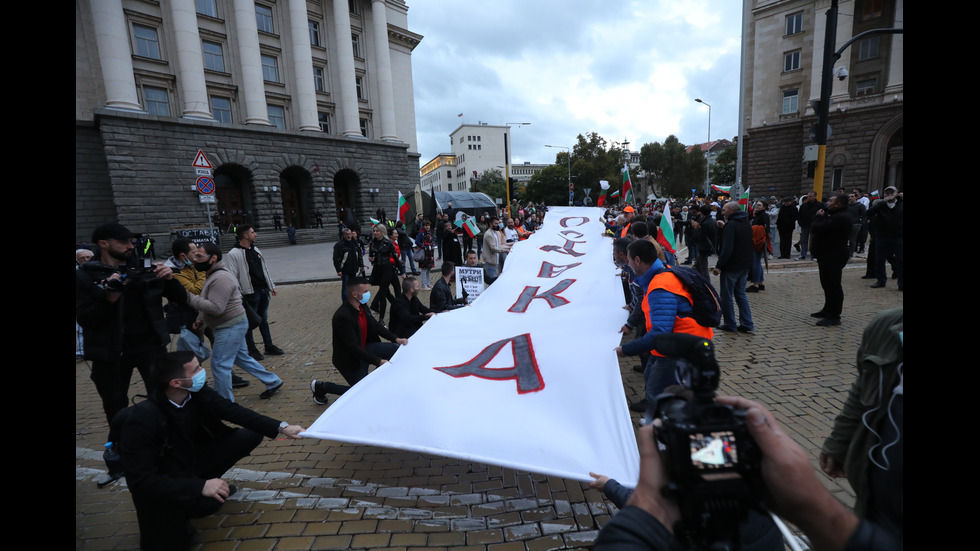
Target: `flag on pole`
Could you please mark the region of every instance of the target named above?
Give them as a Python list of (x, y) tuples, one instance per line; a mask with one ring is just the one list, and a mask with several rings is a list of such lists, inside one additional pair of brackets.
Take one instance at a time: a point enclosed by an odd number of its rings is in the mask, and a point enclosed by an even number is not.
[(635, 203), (635, 199), (633, 194), (631, 182), (630, 177), (628, 170), (628, 164), (624, 162), (623, 177), (623, 182), (622, 189), (624, 202), (627, 204), (631, 204)]
[(506, 271), (469, 306), (434, 316), (393, 357), (343, 394), (304, 432), (303, 436), (435, 454), (590, 482), (589, 470), (597, 470), (630, 486), (637, 484), (640, 458), (614, 349), (622, 340), (618, 330), (625, 320), (621, 282), (612, 269), (612, 240), (603, 237), (602, 208), (550, 207), (543, 227), (511, 250)]
[(880, 197), (879, 192), (878, 190), (874, 190), (870, 195), (870, 199), (872, 200), (877, 199)]
[(672, 248), (675, 243), (675, 239), (673, 231), (673, 225), (669, 208), (670, 204), (670, 200), (667, 200), (664, 205), (662, 218), (661, 216), (659, 227), (662, 231), (664, 236)]
[(748, 209), (750, 187), (747, 187), (738, 200), (738, 204), (743, 211)]
[(605, 180), (600, 180), (599, 184), (600, 184), (601, 191), (597, 203), (597, 207), (603, 207), (608, 191), (610, 187), (609, 182)]
[(380, 224), (380, 220), (379, 220), (372, 217), (370, 218), (369, 218), (371, 225), (374, 226)]
[(406, 199), (399, 190), (398, 192), (398, 198), (397, 221), (401, 221), (407, 224), (407, 216), (409, 209), (409, 205)]
[(459, 113), (458, 116), (459, 117), (463, 117), (463, 113)]
[(475, 223), (473, 218), (469, 216), (465, 221), (461, 219), (456, 220), (454, 224), (462, 229), (471, 239), (481, 232)]
[(620, 196), (620, 190), (617, 190), (608, 195), (611, 198), (615, 198)]
[(711, 185), (712, 189), (719, 192), (724, 193), (730, 193), (731, 189), (734, 186), (727, 186)]

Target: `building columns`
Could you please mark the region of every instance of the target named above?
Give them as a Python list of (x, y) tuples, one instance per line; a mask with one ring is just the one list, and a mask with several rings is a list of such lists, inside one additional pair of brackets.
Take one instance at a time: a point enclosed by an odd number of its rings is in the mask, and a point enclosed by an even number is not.
[(261, 55), (258, 39), (258, 32), (253, 0), (234, 0), (235, 22), (239, 48), (239, 56), (241, 61), (242, 81), (241, 91), (244, 102), (245, 112), (245, 124), (255, 124), (271, 126), (269, 122), (261, 60)]
[(338, 61), (339, 88), (340, 96), (337, 105), (339, 113), (337, 118), (340, 132), (347, 137), (363, 137), (360, 129), (358, 101), (356, 93), (352, 35), (348, 2), (341, 0), (332, 1), (335, 30), (334, 35)]
[(194, 0), (171, 0), (171, 12), (174, 22), (175, 41), (177, 48), (177, 81), (180, 86), (183, 103), (181, 110), (183, 118), (213, 120), (210, 109), (204, 72), (202, 46), (197, 21), (196, 6)]
[(135, 111), (144, 111), (140, 104), (134, 76), (130, 38), (121, 0), (90, 1), (100, 65), (103, 76), (103, 83), (106, 93), (106, 107), (116, 109)]
[(381, 133), (381, 139), (385, 141), (399, 141), (396, 134), (393, 87), (386, 13), (385, 0), (372, 0), (372, 16), (374, 27), (375, 56), (377, 69), (375, 77), (378, 86), (380, 103)]
[(315, 87), (313, 79), (312, 52), (309, 35), (309, 21), (306, 6), (306, 0), (289, 0), (288, 4), (293, 57), (292, 61), (296, 86), (294, 94), (298, 113), (299, 129), (303, 131), (320, 131), (317, 109)]

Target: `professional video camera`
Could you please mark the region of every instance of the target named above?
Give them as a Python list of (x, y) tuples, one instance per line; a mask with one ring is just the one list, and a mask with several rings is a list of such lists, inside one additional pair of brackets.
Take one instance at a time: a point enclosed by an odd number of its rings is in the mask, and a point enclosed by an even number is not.
[(738, 531), (750, 508), (758, 506), (763, 484), (760, 470), (761, 452), (750, 435), (746, 423), (745, 411), (717, 403), (714, 398), (721, 372), (710, 340), (686, 334), (657, 335), (653, 348), (665, 356), (679, 358), (677, 373), (687, 390), (676, 393), (662, 393), (647, 413), (647, 420), (659, 419), (661, 424), (656, 431), (661, 456), (670, 480), (663, 493), (677, 501), (682, 518), (674, 526), (674, 535), (698, 548), (713, 549), (735, 549), (739, 547)]
[[(156, 278), (156, 268), (151, 257), (143, 256), (142, 251), (137, 247), (127, 261), (117, 267), (103, 264), (97, 260), (86, 263), (81, 268), (93, 275), (93, 280), (100, 283), (105, 289), (113, 291), (122, 291), (127, 283), (135, 280), (148, 281)], [(120, 274), (121, 278), (109, 279), (115, 273)], [(133, 234), (135, 239), (139, 240), (142, 234)]]

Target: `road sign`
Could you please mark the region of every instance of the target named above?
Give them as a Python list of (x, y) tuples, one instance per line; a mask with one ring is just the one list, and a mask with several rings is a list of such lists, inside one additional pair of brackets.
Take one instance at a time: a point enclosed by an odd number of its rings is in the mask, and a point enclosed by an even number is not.
[(196, 183), (198, 191), (203, 195), (212, 195), (215, 190), (215, 184), (213, 179), (207, 176), (203, 176), (198, 178)]
[(212, 169), (213, 167), (205, 155), (203, 150), (199, 150), (196, 155), (192, 164), (193, 167), (197, 168), (201, 168)]
[(215, 204), (216, 202), (216, 196), (214, 195), (205, 195), (201, 194), (200, 196), (199, 194), (199, 202), (203, 204), (208, 203)]
[(210, 169), (200, 168), (196, 168), (194, 173), (198, 176), (212, 176), (212, 170)]

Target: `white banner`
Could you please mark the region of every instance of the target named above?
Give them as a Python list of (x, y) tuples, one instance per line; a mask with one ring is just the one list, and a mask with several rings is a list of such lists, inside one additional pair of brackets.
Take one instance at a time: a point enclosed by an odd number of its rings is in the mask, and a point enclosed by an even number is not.
[(633, 486), (639, 478), (639, 457), (614, 348), (620, 344), (619, 329), (625, 320), (622, 286), (612, 262), (612, 241), (605, 236), (599, 208), (550, 207), (542, 227), (527, 240), (516, 244), (508, 257), (506, 271), (469, 306), (432, 317), (388, 363), (374, 371), (331, 405), (303, 436), (425, 452), (590, 482), (589, 471), (602, 473)]
[(482, 293), (485, 288), (484, 277), (484, 271), (482, 267), (457, 266), (455, 275), (456, 279), (455, 290), (456, 294), (456, 298), (462, 298), (465, 289), (467, 300), (467, 304), (474, 302)]

